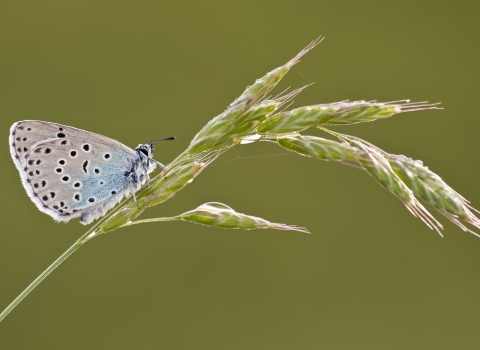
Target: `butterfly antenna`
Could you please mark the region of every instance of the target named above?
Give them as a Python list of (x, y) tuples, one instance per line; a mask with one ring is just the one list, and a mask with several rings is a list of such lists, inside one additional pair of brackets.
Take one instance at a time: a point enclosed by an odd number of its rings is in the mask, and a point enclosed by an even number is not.
[(150, 144), (152, 144), (154, 142), (161, 141), (176, 140), (176, 138), (177, 137), (174, 136), (170, 137), (159, 139), (151, 140), (147, 142)]

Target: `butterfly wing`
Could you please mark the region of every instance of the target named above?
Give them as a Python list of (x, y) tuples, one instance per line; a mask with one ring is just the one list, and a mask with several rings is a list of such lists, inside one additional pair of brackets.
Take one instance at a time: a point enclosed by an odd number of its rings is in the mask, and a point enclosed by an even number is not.
[(10, 146), (12, 157), (20, 173), (23, 185), (31, 199), (41, 211), (51, 216), (56, 220), (66, 222), (75, 217), (81, 216), (81, 223), (88, 224), (98, 217), (104, 214), (130, 192), (130, 185), (125, 174), (129, 172), (138, 162), (138, 156), (135, 151), (117, 141), (101, 135), (59, 124), (41, 121), (22, 121), (14, 124), (11, 129)]

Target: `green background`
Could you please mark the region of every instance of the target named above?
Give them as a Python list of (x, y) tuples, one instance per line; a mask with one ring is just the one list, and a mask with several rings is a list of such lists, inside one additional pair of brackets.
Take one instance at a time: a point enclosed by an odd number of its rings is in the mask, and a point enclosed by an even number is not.
[[(365, 173), (345, 166), (294, 156), (275, 145), (252, 143), (227, 152), (170, 201), (148, 210), (142, 217), (176, 215), (209, 201), (220, 201), (242, 212), (274, 221), (308, 227), (313, 235), (269, 230), (251, 231), (224, 230), (179, 222), (140, 225), (115, 231), (89, 242), (58, 268), (0, 324), (0, 349), (478, 349), (480, 345), (480, 240), (439, 217), (445, 225), (444, 240), (427, 227)], [(133, 147), (150, 139), (176, 135), (177, 142), (158, 144), (156, 159), (167, 164), (188, 145), (195, 133), (257, 78), (287, 61), (320, 34), (327, 38), (291, 70), (280, 87), (297, 87), (316, 81), (296, 99), (295, 106), (358, 99), (388, 101), (409, 98), (416, 101), (442, 102), (444, 110), (406, 113), (387, 120), (336, 129), (364, 138), (389, 152), (420, 159), (475, 206), (480, 207), (479, 171), (480, 123), (478, 102), (480, 71), (478, 2), (470, 1), (205, 1), (0, 1), (0, 128), (3, 132), (1, 185), (0, 306), (2, 310), (42, 271), (87, 229), (78, 223), (58, 224), (35, 208), (22, 187), (7, 147), (8, 128), (17, 120), (30, 119), (53, 121), (106, 135)]]

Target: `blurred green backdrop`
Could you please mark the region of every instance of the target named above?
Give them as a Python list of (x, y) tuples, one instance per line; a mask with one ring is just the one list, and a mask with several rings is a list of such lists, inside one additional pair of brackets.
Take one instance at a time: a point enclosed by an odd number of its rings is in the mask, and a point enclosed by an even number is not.
[[(148, 210), (143, 217), (179, 214), (208, 201), (220, 201), (239, 211), (274, 221), (309, 227), (311, 236), (294, 232), (222, 230), (179, 222), (133, 226), (96, 238), (67, 260), (0, 324), (1, 349), (472, 349), (480, 348), (480, 334), (476, 323), (480, 312), (480, 240), (444, 220), (446, 238), (441, 239), (365, 173), (340, 165), (289, 155), (275, 145), (254, 143), (226, 153), (172, 200)], [(253, 81), (291, 58), (312, 40), (323, 34), (327, 39), (290, 72), (281, 87), (317, 82), (296, 98), (295, 106), (351, 99), (441, 101), (446, 110), (411, 113), (376, 122), (339, 129), (366, 139), (387, 151), (419, 159), (480, 208), (478, 136), (480, 125), (478, 101), (480, 70), (478, 1), (277, 1), (50, 1), (0, 1), (0, 128), (3, 132), (0, 268), (0, 309), (6, 307), (29, 283), (87, 229), (78, 223), (58, 224), (37, 210), (25, 193), (7, 148), (8, 127), (17, 120), (34, 119), (58, 122), (113, 137), (132, 147), (149, 139), (177, 135), (178, 141), (157, 146), (156, 159), (166, 164), (173, 159), (207, 121), (219, 113)]]

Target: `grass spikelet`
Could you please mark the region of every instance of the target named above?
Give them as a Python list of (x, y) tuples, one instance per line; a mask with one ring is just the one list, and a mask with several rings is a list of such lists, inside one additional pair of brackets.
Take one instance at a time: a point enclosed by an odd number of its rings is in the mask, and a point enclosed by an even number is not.
[(296, 152), (302, 155), (323, 160), (331, 160), (358, 167), (368, 172), (379, 184), (401, 200), (410, 212), (426, 223), (428, 227), (435, 230), (440, 234), (441, 224), (433, 218), (433, 217), (416, 198), (413, 191), (409, 188), (393, 170), (388, 160), (382, 153), (355, 140), (351, 140), (347, 143), (334, 141), (312, 136), (304, 136), (296, 134), (282, 137), (272, 138), (265, 138), (260, 140), (277, 142), (281, 146), (288, 150)]
[(335, 141), (313, 136), (305, 136), (298, 134), (295, 135), (290, 135), (273, 138), (263, 138), (260, 140), (274, 141), (286, 149), (297, 153), (306, 156), (328, 161), (336, 161), (356, 164), (357, 158), (361, 155), (358, 149), (349, 145)]
[(438, 103), (430, 104), (423, 102), (410, 103), (409, 100), (401, 101), (383, 103), (362, 101), (348, 102), (343, 102), (336, 104), (330, 106), (336, 110), (332, 117), (325, 122), (319, 123), (326, 126), (331, 125), (349, 125), (367, 122), (388, 118), (396, 114), (414, 111), (437, 109), (441, 109), (437, 107)]
[(427, 204), (435, 209), (465, 231), (480, 237), (479, 234), (467, 228), (462, 221), (480, 229), (480, 220), (472, 211), (479, 212), (471, 206), (467, 200), (448, 185), (436, 174), (423, 165), (423, 162), (419, 160), (414, 160), (405, 156), (390, 154), (371, 144), (363, 140), (353, 136), (335, 133), (328, 131), (341, 139), (361, 145), (373, 149), (388, 160), (394, 172), (412, 191), (415, 195)]
[(470, 206), (468, 201), (449, 186), (436, 174), (431, 171), (420, 161), (415, 161), (404, 156), (390, 155), (388, 157), (393, 170), (412, 190), (416, 195), (462, 229), (475, 235), (480, 237), (480, 235), (467, 227), (462, 222), (468, 223), (480, 230), (480, 220), (471, 210), (475, 210)]
[[(266, 97), (269, 92), (273, 89), (290, 69), (294, 65), (309, 51), (321, 42), (324, 39), (321, 37), (311, 43), (286, 64), (275, 69), (256, 81), (253, 85), (247, 87), (243, 94), (238, 98), (221, 114), (211, 120), (193, 139), (187, 151), (190, 155), (209, 150), (213, 148), (226, 147), (233, 145), (234, 143), (228, 144), (234, 134), (238, 135), (244, 133), (251, 131), (257, 126), (254, 120), (259, 120), (266, 117), (270, 112), (268, 108), (274, 106), (274, 110), (300, 92), (303, 88), (297, 90), (287, 95), (272, 101), (265, 101), (264, 105), (255, 105)], [(255, 114), (252, 109), (257, 109), (257, 113), (262, 107), (267, 107), (263, 115), (257, 114), (255, 119), (246, 120), (245, 114)], [(244, 128), (240, 129), (241, 124)], [(248, 122), (250, 123), (245, 127)]]
[[(336, 133), (322, 128), (324, 130), (338, 137), (342, 140), (358, 147), (380, 155), (385, 159), (387, 159), (393, 172), (412, 192), (417, 197), (437, 211), (465, 231), (480, 237), (480, 235), (463, 224), (467, 223), (480, 230), (480, 219), (472, 212), (477, 210), (472, 207), (466, 199), (455, 191), (448, 185), (436, 174), (423, 165), (423, 162), (419, 160), (413, 160), (402, 155), (398, 155), (390, 154), (371, 144), (363, 140), (353, 136)], [(442, 227), (437, 221), (435, 226)], [(427, 225), (431, 226), (430, 221)]]
[(406, 185), (398, 175), (393, 170), (387, 157), (375, 147), (371, 147), (367, 144), (362, 143), (355, 139), (348, 139), (349, 144), (358, 148), (364, 151), (364, 157), (359, 157), (358, 162), (366, 171), (376, 179), (378, 183), (388, 190), (398, 198), (399, 198), (409, 211), (415, 216), (419, 218), (430, 228), (437, 231), (443, 237), (440, 231), (443, 227), (417, 199), (413, 190)]
[[(223, 228), (252, 230), (253, 229), (264, 229), (269, 228), (279, 230), (290, 230), (309, 233), (306, 228), (299, 227), (283, 224), (273, 223), (258, 217), (252, 216), (237, 212), (228, 206), (224, 204), (216, 202), (210, 202), (201, 205), (195, 209), (174, 217), (167, 219), (172, 220), (179, 220), (186, 221), (209, 226), (214, 226)], [(166, 221), (165, 217), (160, 219), (150, 219), (133, 222), (131, 224), (143, 223), (143, 222)]]
[(253, 104), (262, 99), (271, 91), (288, 72), (292, 66), (298, 63), (303, 56), (316, 46), (323, 41), (324, 37), (320, 37), (313, 41), (302, 50), (293, 58), (284, 65), (275, 69), (256, 81), (254, 84), (246, 88), (244, 92), (238, 99), (232, 103), (235, 104), (248, 96), (252, 96), (251, 104)]
[(433, 109), (438, 109), (437, 104), (417, 103), (409, 103), (407, 99), (402, 103), (384, 103), (360, 101), (348, 102), (341, 102), (302, 107), (288, 111), (275, 114), (265, 120), (257, 129), (257, 133), (272, 135), (286, 134), (294, 132), (299, 132), (318, 125), (349, 125), (373, 121), (390, 117), (395, 114), (413, 111)]

